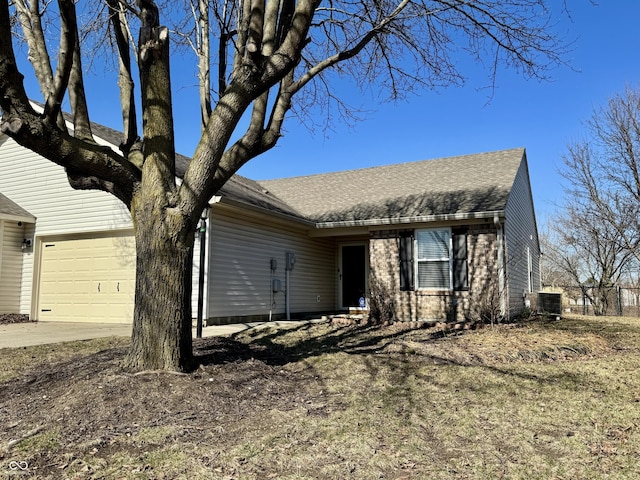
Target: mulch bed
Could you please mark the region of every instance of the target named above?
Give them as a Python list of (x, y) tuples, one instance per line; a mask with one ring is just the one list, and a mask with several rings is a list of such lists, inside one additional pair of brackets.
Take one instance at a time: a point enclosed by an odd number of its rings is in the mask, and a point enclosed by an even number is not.
[(23, 323), (31, 322), (29, 315), (25, 314), (0, 314), (0, 324), (4, 324)]

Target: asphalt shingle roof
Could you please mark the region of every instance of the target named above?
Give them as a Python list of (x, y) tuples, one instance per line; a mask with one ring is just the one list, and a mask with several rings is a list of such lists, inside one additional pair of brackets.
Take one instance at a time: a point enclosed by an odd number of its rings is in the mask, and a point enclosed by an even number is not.
[(271, 211), (288, 215), (288, 216), (297, 217), (301, 220), (307, 220), (289, 205), (267, 191), (257, 182), (236, 174), (222, 187), (219, 193), (223, 198), (265, 209)]
[(268, 193), (280, 199), (301, 215), (316, 222), (332, 222), (381, 219), (396, 219), (408, 217), (486, 212), (503, 210), (525, 152), (523, 148), (515, 149), (353, 170), (331, 173), (258, 182)]
[[(93, 135), (117, 147), (123, 142), (123, 133), (111, 128), (94, 122), (90, 122), (91, 130)], [(176, 175), (181, 178), (183, 177), (190, 160), (187, 156), (176, 153)], [(73, 118), (71, 114), (67, 112), (63, 112), (63, 116), (65, 120), (73, 125)], [(30, 100), (32, 104), (37, 105), (41, 109), (45, 106), (41, 102)]]
[[(256, 182), (236, 174), (223, 186), (219, 194), (226, 198), (242, 203), (293, 216), (299, 216), (289, 206), (277, 198), (265, 192), (263, 188)], [(91, 125), (93, 134), (117, 146), (122, 142), (122, 134), (117, 131), (99, 124), (93, 123)], [(176, 154), (176, 175), (182, 179), (190, 161), (188, 157), (180, 154)]]
[[(401, 218), (500, 211), (504, 209), (518, 169), (525, 154), (524, 147), (508, 150), (397, 164), (322, 174), (273, 180), (255, 181), (235, 174), (218, 193), (226, 199), (314, 222), (339, 222), (384, 220), (391, 221)], [(117, 146), (122, 141), (122, 133), (92, 122), (92, 130), (95, 135)], [(190, 159), (178, 153), (176, 157), (176, 174), (183, 178)]]
[[(264, 192), (264, 189), (254, 181), (236, 174), (222, 188), (219, 194), (227, 198), (238, 202), (247, 204), (290, 215), (296, 216), (295, 212), (287, 205), (278, 199)], [(91, 121), (91, 127), (93, 135), (117, 147), (121, 144), (123, 137), (122, 133), (109, 127)], [(183, 178), (191, 159), (178, 153), (176, 155), (176, 174), (179, 178)], [(65, 112), (63, 114), (68, 122), (73, 122), (71, 115)]]
[(34, 216), (4, 195), (0, 193), (0, 214), (15, 216), (20, 217), (35, 218)]

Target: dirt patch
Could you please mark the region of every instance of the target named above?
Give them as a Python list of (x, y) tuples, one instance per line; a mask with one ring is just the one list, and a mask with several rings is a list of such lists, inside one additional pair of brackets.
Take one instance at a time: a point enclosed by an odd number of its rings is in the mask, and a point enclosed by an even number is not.
[[(186, 445), (208, 444), (223, 445), (232, 443), (248, 433), (237, 429), (237, 425), (253, 425), (260, 429), (262, 416), (276, 408), (280, 413), (301, 408), (306, 408), (310, 415), (321, 415), (323, 408), (315, 408), (316, 403), (325, 404), (323, 388), (311, 371), (297, 368), (285, 368), (277, 362), (267, 363), (264, 346), (244, 344), (231, 339), (218, 337), (196, 341), (195, 354), (204, 364), (189, 375), (152, 372), (137, 374), (124, 373), (119, 366), (127, 348), (114, 348), (61, 363), (39, 365), (18, 378), (0, 386), (0, 465), (12, 458), (21, 458), (21, 449), (36, 443), (37, 454), (26, 454), (30, 472), (37, 472), (37, 478), (60, 478), (62, 472), (71, 468), (80, 470), (80, 478), (93, 478), (87, 459), (100, 463), (99, 458), (108, 459), (116, 449), (128, 451), (130, 456), (139, 457), (168, 443)], [(148, 438), (161, 435), (158, 441)]]

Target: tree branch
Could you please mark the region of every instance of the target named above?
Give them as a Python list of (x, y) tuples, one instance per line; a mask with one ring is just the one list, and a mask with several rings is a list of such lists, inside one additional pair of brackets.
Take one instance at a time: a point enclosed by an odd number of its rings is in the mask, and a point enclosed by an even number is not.
[[(238, 33), (236, 37), (234, 59), (232, 72), (232, 78), (234, 73), (240, 70), (244, 60), (251, 16), (251, 0), (240, 0), (241, 5), (242, 5), (238, 14)], [(224, 92), (220, 90), (219, 94), (221, 98)]]
[[(209, 5), (207, 0), (198, 0), (198, 10), (199, 14), (198, 23), (198, 33), (199, 41), (197, 54), (198, 56), (198, 70), (199, 86), (201, 121), (201, 127), (203, 131), (206, 126), (212, 111), (211, 98), (211, 82), (210, 78), (211, 72), (210, 57), (211, 53), (210, 42), (210, 32)], [(219, 52), (220, 62), (224, 65), (226, 47), (223, 51)], [(220, 41), (221, 46), (225, 44), (221, 34)]]
[(249, 55), (256, 55), (261, 49), (261, 45), (263, 33), (263, 26), (265, 9), (264, 0), (251, 0), (251, 8), (248, 37), (246, 49)]
[[(119, 74), (118, 83), (120, 91), (120, 98), (123, 126), (123, 140), (119, 147), (126, 157), (130, 155), (132, 145), (139, 140), (137, 128), (137, 117), (134, 96), (134, 82), (132, 76), (130, 51), (127, 21), (123, 4), (118, 0), (107, 0), (111, 25), (115, 36), (118, 53)], [(140, 169), (142, 164), (141, 160), (134, 161)]]
[(20, 118), (21, 114), (28, 113), (35, 114), (30, 104), (24, 87), (23, 76), (18, 70), (11, 35), (11, 24), (8, 0), (0, 0), (0, 106), (2, 113), (0, 120), (0, 132), (9, 134), (20, 131), (24, 125)]
[(142, 169), (143, 179), (142, 188), (146, 189), (150, 199), (165, 196), (169, 205), (175, 205), (176, 182), (175, 177), (175, 147), (170, 72), (168, 28), (159, 25), (159, 12), (155, 2), (148, 0), (138, 0), (141, 24), (139, 38), (139, 51), (142, 100), (143, 130), (143, 162)]
[[(39, 0), (32, 0), (28, 7), (24, 0), (15, 0), (13, 4), (15, 5), (21, 27), (29, 48), (28, 58), (33, 66), (36, 77), (45, 102), (52, 93), (54, 88), (54, 77), (43, 29), (41, 18), (40, 4)], [(61, 113), (59, 113), (56, 120), (59, 128), (67, 128)]]
[[(95, 142), (92, 134), (85, 92), (82, 69), (80, 42), (77, 40), (74, 45), (73, 54), (73, 61), (69, 79), (69, 98), (73, 115), (74, 129), (74, 137), (90, 142)], [(76, 31), (75, 36), (78, 38), (75, 6), (72, 12), (74, 19), (73, 23)]]
[(90, 143), (70, 136), (66, 129), (59, 129), (57, 125), (45, 121), (31, 106), (22, 82), (23, 78), (17, 67), (11, 39), (10, 17), (7, 0), (0, 0), (0, 106), (2, 110), (2, 119), (0, 123), (0, 131), (8, 135), (18, 143), (53, 162), (66, 168), (73, 186), (78, 188), (81, 181), (79, 172), (83, 172), (84, 184), (89, 188), (98, 188), (113, 194), (129, 207), (135, 186), (140, 181), (140, 172), (109, 148)]
[(60, 44), (58, 58), (58, 63), (53, 81), (53, 88), (46, 99), (44, 111), (45, 121), (54, 123), (61, 113), (61, 107), (64, 96), (68, 86), (72, 68), (74, 51), (77, 40), (77, 30), (74, 4), (72, 0), (58, 0), (60, 14), (61, 30)]

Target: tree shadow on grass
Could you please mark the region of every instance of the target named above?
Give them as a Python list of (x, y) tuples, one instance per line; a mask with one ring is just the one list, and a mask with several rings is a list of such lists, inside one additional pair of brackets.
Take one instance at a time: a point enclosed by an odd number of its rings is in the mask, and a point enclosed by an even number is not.
[[(362, 355), (379, 353), (405, 334), (407, 330), (381, 328), (376, 326), (356, 327), (351, 326), (319, 329), (315, 324), (302, 324), (293, 328), (279, 329), (260, 328), (252, 331), (246, 331), (227, 337), (211, 337), (199, 342), (194, 342), (196, 362), (202, 364), (216, 364), (251, 359), (260, 360), (268, 364), (279, 366), (327, 354), (337, 353), (358, 354)], [(435, 332), (429, 336), (435, 338), (442, 338), (443, 334)], [(285, 342), (281, 341), (286, 337), (299, 337), (299, 340), (289, 339)], [(249, 337), (249, 342), (237, 339)]]
[[(282, 329), (258, 329), (227, 337), (213, 337), (194, 343), (196, 364), (205, 366), (252, 360), (257, 360), (271, 366), (283, 366), (290, 363), (305, 362), (315, 357), (339, 353), (361, 356), (369, 374), (374, 379), (382, 369), (395, 372), (398, 379), (407, 377), (426, 365), (441, 366), (473, 367), (499, 375), (548, 384), (562, 382), (567, 385), (585, 385), (592, 380), (578, 372), (570, 373), (566, 372), (558, 373), (549, 371), (542, 374), (530, 373), (521, 368), (516, 368), (511, 364), (498, 365), (493, 362), (489, 363), (471, 355), (469, 361), (436, 354), (403, 349), (403, 342), (410, 330), (406, 328), (367, 326), (332, 327), (327, 325), (302, 324), (292, 328)], [(453, 333), (431, 328), (420, 330), (418, 339), (420, 343), (438, 342), (462, 334), (458, 332)]]

